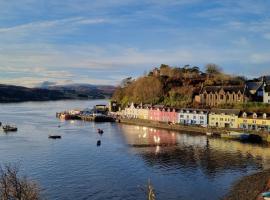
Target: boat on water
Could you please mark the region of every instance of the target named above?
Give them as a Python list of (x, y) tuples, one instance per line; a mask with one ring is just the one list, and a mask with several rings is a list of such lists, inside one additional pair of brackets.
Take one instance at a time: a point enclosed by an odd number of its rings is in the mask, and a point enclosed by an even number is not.
[(212, 136), (214, 134), (211, 132), (206, 132), (207, 137), (208, 136)]
[(14, 132), (18, 130), (18, 128), (14, 125), (5, 125), (2, 127), (5, 132)]
[(49, 135), (48, 138), (51, 139), (61, 139), (61, 135)]
[(221, 134), (221, 136), (222, 138), (238, 140), (242, 142), (259, 143), (263, 142), (262, 141), (262, 138), (258, 135), (255, 134), (243, 133), (231, 131), (231, 132)]
[(103, 134), (104, 131), (102, 129), (98, 129), (98, 133), (101, 134)]

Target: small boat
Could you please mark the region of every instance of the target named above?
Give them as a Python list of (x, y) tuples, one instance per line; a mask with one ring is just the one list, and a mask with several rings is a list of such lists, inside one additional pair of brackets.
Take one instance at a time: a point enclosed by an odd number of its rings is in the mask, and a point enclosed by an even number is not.
[(102, 129), (98, 129), (98, 133), (101, 134), (103, 134), (103, 130)]
[(5, 132), (14, 132), (18, 130), (16, 126), (14, 125), (5, 125), (2, 127)]
[(265, 199), (263, 200), (270, 200), (270, 191), (266, 192), (265, 192), (260, 195)]
[(239, 140), (240, 138), (240, 141), (246, 142), (244, 141), (249, 141), (250, 137), (250, 134), (244, 133), (242, 135), (241, 133)]
[(212, 136), (214, 134), (211, 132), (206, 132), (207, 137), (208, 136)]
[(61, 139), (61, 136), (59, 135), (49, 135), (48, 138), (51, 139)]

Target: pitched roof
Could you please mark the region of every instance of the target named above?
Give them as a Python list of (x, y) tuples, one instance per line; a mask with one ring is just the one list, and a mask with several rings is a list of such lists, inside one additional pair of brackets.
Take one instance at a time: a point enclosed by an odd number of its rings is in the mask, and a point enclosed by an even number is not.
[(200, 113), (203, 112), (205, 114), (209, 112), (207, 109), (200, 109), (188, 108), (187, 108), (180, 109), (180, 113), (182, 110), (184, 112), (188, 111), (192, 113), (195, 111), (196, 113)]
[(261, 81), (259, 82), (247, 82), (246, 85), (248, 90), (256, 90), (256, 91), (260, 89), (263, 85), (263, 82)]
[(230, 114), (228, 115), (233, 114), (238, 116), (240, 112), (240, 109), (211, 109), (210, 113), (221, 114)]
[(245, 89), (245, 86), (205, 86), (202, 91), (202, 92), (206, 91), (207, 93), (214, 92), (218, 92), (222, 89), (226, 92), (233, 92), (237, 93), (239, 91), (242, 93), (244, 93)]
[[(270, 115), (268, 113), (256, 113), (257, 117), (256, 119), (264, 119), (263, 116), (265, 114), (266, 114), (266, 119), (270, 120), (268, 119), (270, 119)], [(247, 118), (253, 119), (253, 114), (255, 113), (251, 112), (245, 112), (241, 111), (240, 116), (242, 117), (244, 112), (245, 113), (247, 114)]]

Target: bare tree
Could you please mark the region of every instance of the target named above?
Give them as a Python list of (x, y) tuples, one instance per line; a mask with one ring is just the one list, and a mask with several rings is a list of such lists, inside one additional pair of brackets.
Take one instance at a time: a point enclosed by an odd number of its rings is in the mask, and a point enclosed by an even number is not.
[(40, 194), (40, 190), (37, 184), (32, 181), (29, 180), (25, 177), (19, 175), (19, 167), (14, 165), (6, 165), (4, 166), (0, 166), (0, 199), (3, 200), (39, 200), (41, 199)]

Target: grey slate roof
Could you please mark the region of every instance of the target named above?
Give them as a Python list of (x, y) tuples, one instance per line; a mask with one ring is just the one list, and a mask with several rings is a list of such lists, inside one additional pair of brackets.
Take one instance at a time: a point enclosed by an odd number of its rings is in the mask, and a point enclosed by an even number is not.
[(206, 91), (207, 93), (214, 92), (212, 93), (217, 92), (218, 92), (222, 89), (226, 92), (233, 92), (237, 93), (239, 91), (242, 93), (246, 92), (245, 91), (245, 86), (205, 86), (202, 90), (202, 92)]
[(263, 82), (259, 81), (261, 82), (247, 82), (246, 85), (248, 90), (256, 90), (256, 91), (260, 89), (263, 85)]
[(211, 109), (210, 113), (221, 114), (230, 114), (228, 115), (233, 114), (238, 116), (240, 113), (240, 109)]

